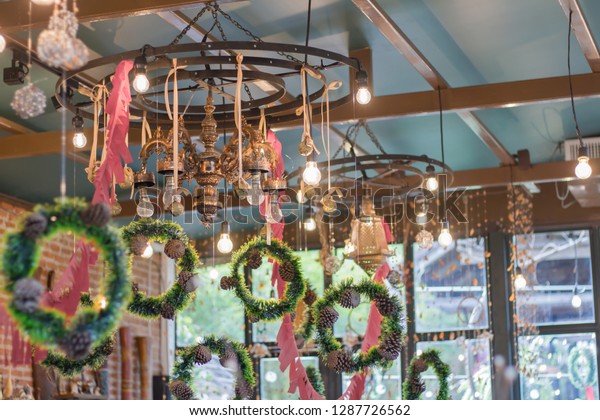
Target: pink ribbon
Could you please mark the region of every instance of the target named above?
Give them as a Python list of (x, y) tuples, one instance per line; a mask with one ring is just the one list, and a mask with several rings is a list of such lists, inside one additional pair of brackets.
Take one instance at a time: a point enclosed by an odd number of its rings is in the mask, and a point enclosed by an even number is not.
[(594, 392), (594, 387), (590, 386), (591, 387), (586, 387), (586, 399), (589, 400), (593, 400), (595, 399)]
[(23, 365), (31, 365), (31, 346), (28, 340), (21, 335), (19, 330), (5, 309), (4, 304), (0, 308), (0, 331), (2, 331), (2, 343), (5, 351), (1, 354), (3, 366), (11, 366), (15, 367)]

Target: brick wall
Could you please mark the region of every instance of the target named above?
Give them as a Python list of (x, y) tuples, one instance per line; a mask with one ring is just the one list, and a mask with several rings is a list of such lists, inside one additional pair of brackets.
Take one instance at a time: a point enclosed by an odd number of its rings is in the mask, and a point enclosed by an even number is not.
[[(122, 319), (121, 326), (129, 327), (132, 337), (133, 353), (132, 357), (134, 374), (133, 391), (135, 400), (140, 398), (140, 369), (135, 341), (136, 336), (148, 337), (151, 347), (152, 375), (160, 375), (162, 370), (159, 354), (160, 349), (161, 325), (160, 320), (148, 321), (137, 318), (127, 314)], [(74, 238), (62, 234), (44, 245), (40, 266), (44, 278), (50, 270), (54, 270), (56, 274), (56, 280), (62, 274), (73, 252)], [(155, 295), (159, 293), (161, 278), (161, 260), (160, 255), (156, 255), (147, 261), (137, 257), (134, 262), (132, 281), (137, 282), (142, 290), (150, 294)], [(109, 359), (108, 365), (110, 377), (110, 399), (120, 399), (121, 374), (120, 349), (118, 345)], [(0, 237), (7, 231), (15, 228), (17, 219), (26, 210), (12, 204), (0, 200)], [(26, 383), (32, 385), (32, 366), (21, 366), (12, 369), (12, 377), (19, 387)], [(95, 266), (90, 267), (90, 278), (91, 290), (93, 294), (98, 291), (104, 268), (103, 261), (101, 257)], [(0, 339), (0, 353), (11, 348), (10, 337), (9, 341), (5, 343)], [(4, 366), (0, 365), (0, 373), (5, 379), (8, 372)], [(6, 304), (6, 297), (0, 292), (0, 306)]]

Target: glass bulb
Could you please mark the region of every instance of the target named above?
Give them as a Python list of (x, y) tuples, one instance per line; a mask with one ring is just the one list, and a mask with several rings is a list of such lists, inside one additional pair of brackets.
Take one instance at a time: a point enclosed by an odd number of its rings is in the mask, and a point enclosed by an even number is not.
[(219, 273), (216, 268), (212, 268), (209, 273), (209, 277), (214, 280), (218, 279)]
[(174, 177), (172, 176), (166, 176), (165, 179), (165, 185), (163, 194), (162, 199), (163, 204), (166, 206), (170, 206), (173, 201), (173, 198), (175, 194), (176, 196), (176, 191), (177, 189), (174, 182)]
[(143, 188), (140, 194), (140, 200), (136, 208), (137, 215), (143, 218), (149, 218), (153, 216), (154, 212), (154, 207), (152, 203), (149, 198), (147, 191)]
[(148, 244), (141, 256), (143, 258), (148, 259), (152, 257), (154, 253), (154, 251), (151, 244), (149, 242)]
[(306, 230), (307, 231), (314, 231), (317, 227), (315, 219), (312, 217), (308, 217), (310, 218), (305, 219), (304, 223), (304, 227)]
[(1, 54), (4, 50), (6, 46), (6, 41), (3, 35), (0, 34), (0, 52)]
[(111, 214), (114, 216), (116, 216), (120, 214), (122, 210), (122, 207), (119, 202), (115, 200), (115, 201), (111, 209)]
[(317, 166), (317, 161), (306, 161), (306, 167), (303, 173), (303, 179), (306, 184), (311, 186), (315, 186), (320, 182), (321, 178), (321, 173)]
[(172, 203), (170, 207), (170, 211), (172, 215), (177, 217), (184, 213), (185, 209), (185, 208), (181, 201), (182, 201), (181, 195), (178, 194), (173, 197), (173, 199)]
[(106, 297), (102, 296), (99, 299), (99, 304), (100, 309), (106, 309), (108, 303)]
[(521, 272), (518, 272), (514, 280), (514, 285), (516, 290), (521, 290), (525, 288), (527, 284), (526, 278), (524, 276)]
[(439, 245), (445, 248), (449, 247), (452, 243), (453, 242), (453, 238), (448, 228), (443, 228), (440, 233), (438, 237), (438, 241)]
[(415, 214), (418, 219), (421, 219), (427, 216), (427, 213), (429, 209), (429, 207), (427, 199), (423, 196), (418, 196), (415, 200)]
[(133, 87), (135, 91), (139, 93), (143, 93), (147, 91), (149, 88), (150, 84), (146, 74), (140, 73), (135, 76), (133, 83)]
[(277, 195), (273, 195), (272, 197), (271, 195), (270, 206), (270, 211), (267, 215), (267, 221), (270, 223), (279, 223), (283, 219), (283, 215), (280, 206), (278, 202), (278, 197)]
[(82, 148), (86, 146), (87, 142), (87, 139), (83, 132), (77, 132), (79, 133), (75, 133), (73, 139), (73, 143), (74, 147), (78, 148)]
[(368, 88), (366, 87), (362, 87), (357, 90), (356, 97), (356, 99), (359, 104), (364, 105), (368, 104), (371, 100), (371, 94)]
[(589, 158), (586, 156), (580, 156), (578, 159), (579, 162), (575, 169), (575, 173), (578, 179), (586, 179), (590, 177), (592, 173), (592, 169), (588, 162)]
[(226, 233), (222, 233), (219, 240), (217, 244), (218, 251), (223, 254), (227, 254), (231, 252), (233, 248), (233, 244), (230, 238), (230, 235)]
[(432, 192), (436, 191), (438, 189), (439, 185), (438, 181), (435, 175), (431, 175), (433, 176), (429, 176), (426, 181), (426, 185), (425, 185), (428, 190)]
[(265, 197), (261, 185), (260, 173), (256, 173), (252, 175), (251, 182), (251, 187), (248, 191), (247, 201), (251, 205), (257, 206), (263, 204)]
[(571, 303), (572, 307), (576, 309), (580, 308), (582, 304), (582, 300), (579, 294), (574, 293), (572, 297)]
[(55, 0), (31, 0), (34, 4), (42, 6), (46, 6), (53, 5), (55, 2)]
[(299, 203), (304, 203), (306, 200), (305, 193), (304, 195), (302, 189), (301, 189), (299, 190), (298, 190), (296, 195), (298, 204)]

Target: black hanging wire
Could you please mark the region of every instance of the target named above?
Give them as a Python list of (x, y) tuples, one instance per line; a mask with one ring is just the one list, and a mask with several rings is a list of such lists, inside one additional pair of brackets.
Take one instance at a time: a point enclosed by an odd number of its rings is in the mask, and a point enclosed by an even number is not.
[(445, 170), (445, 157), (444, 142), (443, 121), (443, 110), (442, 99), (441, 88), (442, 87), (438, 86), (438, 91), (439, 113), (440, 134), (441, 148), (441, 152), (442, 162), (444, 166), (444, 172)]
[(571, 43), (572, 21), (572, 16), (573, 12), (571, 9), (569, 13), (568, 42), (567, 43), (567, 60), (568, 76), (570, 95), (571, 106), (575, 125), (576, 134), (578, 138), (581, 147), (584, 147), (584, 145), (580, 131), (576, 114), (572, 81), (571, 64)]

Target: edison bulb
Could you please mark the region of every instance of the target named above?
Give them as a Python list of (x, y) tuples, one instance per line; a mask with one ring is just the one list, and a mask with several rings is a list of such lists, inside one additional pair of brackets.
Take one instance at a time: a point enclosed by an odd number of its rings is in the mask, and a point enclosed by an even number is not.
[(579, 294), (573, 294), (571, 301), (571, 303), (572, 307), (576, 309), (580, 308), (582, 304), (582, 300)]
[(359, 104), (364, 105), (368, 104), (371, 100), (371, 94), (368, 88), (364, 87), (362, 87), (357, 90), (356, 97), (356, 99)]
[(148, 79), (146, 75), (141, 73), (136, 75), (133, 82), (133, 87), (135, 91), (139, 93), (143, 93), (147, 91), (149, 88), (150, 84)]
[(307, 231), (314, 231), (317, 227), (315, 219), (312, 217), (308, 217), (310, 218), (305, 219), (304, 223), (304, 227), (306, 230)]
[(4, 50), (6, 46), (6, 41), (3, 35), (0, 34), (0, 52), (1, 54)]
[(589, 158), (586, 156), (582, 156), (578, 158), (579, 162), (576, 167), (575, 169), (575, 173), (578, 179), (586, 179), (590, 177), (592, 173), (592, 169), (590, 165), (589, 164)]
[(149, 243), (146, 247), (144, 251), (141, 256), (143, 258), (148, 259), (152, 257), (154, 253), (154, 251), (151, 244)]
[(219, 274), (218, 270), (216, 268), (212, 268), (209, 273), (209, 277), (214, 280), (216, 280), (218, 278)]
[(514, 286), (516, 290), (521, 290), (525, 288), (527, 284), (526, 278), (524, 276), (520, 270), (521, 269), (517, 269), (517, 273), (514, 279)]
[(449, 230), (449, 228), (443, 228), (440, 233), (438, 237), (438, 241), (439, 245), (445, 248), (449, 247), (452, 243), (453, 242), (453, 238)]
[(174, 195), (172, 203), (170, 207), (170, 211), (173, 216), (179, 216), (183, 214), (185, 210), (185, 208), (181, 201), (181, 196), (179, 195)]
[(42, 6), (46, 6), (53, 5), (55, 2), (55, 0), (31, 0), (34, 4)]
[(217, 244), (217, 248), (219, 252), (223, 254), (227, 254), (231, 252), (233, 248), (233, 244), (231, 240), (230, 235), (226, 233), (222, 233), (219, 240)]
[(73, 143), (74, 147), (78, 148), (82, 148), (86, 146), (87, 142), (87, 139), (84, 133), (75, 133), (73, 139)]
[(278, 199), (276, 196), (273, 198), (271, 198), (270, 207), (270, 211), (267, 215), (267, 221), (270, 223), (279, 223), (283, 219), (283, 215), (280, 207), (278, 203)]
[(296, 196), (298, 204), (299, 203), (304, 203), (306, 200), (305, 193), (304, 195), (302, 189), (300, 189), (299, 191), (298, 189)]
[(435, 175), (431, 175), (433, 176), (428, 177), (425, 185), (427, 189), (428, 190), (432, 192), (436, 191), (438, 189), (439, 185), (438, 181)]
[(264, 193), (262, 189), (261, 184), (260, 173), (252, 174), (251, 183), (251, 187), (248, 191), (247, 200), (250, 205), (258, 206), (262, 204), (265, 200)]
[(321, 178), (321, 173), (317, 165), (317, 161), (306, 161), (306, 167), (303, 173), (303, 179), (306, 184), (312, 186), (316, 186), (320, 182)]
[(144, 189), (141, 193), (140, 201), (137, 205), (136, 212), (140, 217), (145, 218), (149, 218), (153, 216), (154, 212), (154, 207), (147, 193)]

